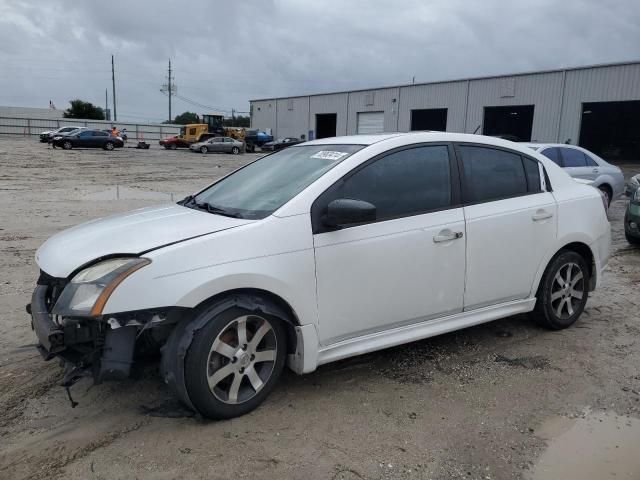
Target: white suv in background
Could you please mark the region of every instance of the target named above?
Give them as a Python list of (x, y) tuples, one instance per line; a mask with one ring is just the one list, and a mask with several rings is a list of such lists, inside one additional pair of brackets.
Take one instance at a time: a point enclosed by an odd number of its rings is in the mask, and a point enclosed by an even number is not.
[(285, 364), (299, 374), (313, 371), (318, 365), (533, 310), (537, 320), (553, 330), (568, 327), (579, 318), (609, 256), (610, 228), (599, 192), (592, 187), (575, 182), (554, 162), (525, 146), (490, 137), (435, 132), (327, 138), (296, 145), (258, 159), (176, 204), (146, 208), (80, 225), (51, 237), (35, 254), (41, 273), (29, 309), (45, 360), (60, 356), (67, 364), (65, 386), (88, 372), (98, 381), (128, 376), (138, 340), (162, 346), (162, 375), (181, 401), (208, 418), (230, 418), (255, 409), (273, 388)]

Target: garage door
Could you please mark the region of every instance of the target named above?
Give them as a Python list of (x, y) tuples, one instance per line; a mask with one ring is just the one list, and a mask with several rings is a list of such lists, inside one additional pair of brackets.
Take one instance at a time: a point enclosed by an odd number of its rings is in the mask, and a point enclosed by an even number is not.
[(384, 132), (384, 112), (361, 112), (357, 114), (357, 134), (371, 134), (380, 133)]

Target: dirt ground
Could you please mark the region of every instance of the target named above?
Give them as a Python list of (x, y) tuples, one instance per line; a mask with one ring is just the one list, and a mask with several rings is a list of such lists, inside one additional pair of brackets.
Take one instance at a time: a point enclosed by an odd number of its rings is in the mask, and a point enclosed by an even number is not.
[[(260, 408), (248, 415), (231, 421), (210, 422), (192, 416), (175, 403), (153, 365), (144, 368), (138, 379), (92, 386), (84, 379), (72, 389), (79, 406), (72, 410), (60, 382), (62, 373), (56, 361), (45, 363), (33, 347), (35, 340), (25, 309), (36, 280), (35, 250), (53, 233), (90, 219), (182, 197), (255, 156), (203, 155), (180, 151), (126, 149), (109, 153), (99, 150), (56, 151), (34, 140), (0, 138), (0, 445), (0, 479), (250, 478), (357, 479), (460, 479), (573, 478), (640, 478), (636, 447), (640, 441), (640, 250), (631, 248), (623, 239), (622, 218), (626, 200), (615, 201), (610, 213), (615, 246), (610, 264), (579, 323), (567, 330), (553, 333), (540, 328), (523, 315), (321, 367), (314, 373), (302, 377), (286, 371), (277, 389)], [(583, 474), (558, 473), (558, 462), (566, 467), (573, 463), (585, 466)], [(627, 174), (640, 172), (640, 166), (624, 169)]]

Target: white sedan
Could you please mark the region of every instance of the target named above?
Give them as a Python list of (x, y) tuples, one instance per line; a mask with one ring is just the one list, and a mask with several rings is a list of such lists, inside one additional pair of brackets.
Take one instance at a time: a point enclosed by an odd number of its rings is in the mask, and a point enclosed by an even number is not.
[(161, 375), (180, 400), (207, 418), (229, 418), (247, 413), (258, 406), (273, 389), (285, 365), (302, 375), (322, 364), (526, 312), (550, 329), (568, 328), (579, 318), (609, 256), (610, 229), (599, 191), (574, 181), (551, 160), (527, 147), (485, 136), (428, 132), (329, 138), (296, 145), (256, 160), (176, 204), (141, 209), (74, 227), (50, 238), (35, 254), (41, 273), (29, 308), (43, 357), (59, 357), (69, 364), (65, 385), (88, 373), (97, 381), (128, 376), (136, 343), (146, 337), (162, 346)]

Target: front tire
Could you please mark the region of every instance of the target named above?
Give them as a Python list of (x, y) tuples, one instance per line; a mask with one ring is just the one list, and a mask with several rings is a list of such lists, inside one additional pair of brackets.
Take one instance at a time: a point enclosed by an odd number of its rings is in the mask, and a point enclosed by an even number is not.
[(200, 148), (200, 152), (203, 154), (207, 154), (208, 152), (208, 148), (205, 146), (203, 146)]
[(65, 141), (63, 144), (63, 149), (68, 150), (72, 149), (73, 146), (71, 142), (69, 141)]
[(585, 307), (588, 298), (589, 272), (585, 259), (578, 253), (571, 251), (563, 251), (551, 260), (546, 270), (539, 286), (536, 305), (534, 311), (535, 320), (543, 326), (553, 330), (559, 330), (569, 327), (579, 318)]
[[(207, 324), (195, 333), (185, 359), (185, 385), (190, 399), (196, 409), (205, 417), (213, 419), (227, 419), (246, 414), (259, 406), (273, 389), (283, 369), (287, 350), (287, 335), (281, 320), (276, 318), (237, 307), (233, 307), (209, 319)], [(201, 316), (211, 315), (211, 308), (201, 313)]]
[(113, 142), (108, 142), (104, 145), (104, 149), (110, 151), (114, 150), (115, 146)]
[(625, 231), (625, 236), (628, 243), (635, 246), (640, 246), (640, 237), (636, 237), (626, 232)]
[(177, 149), (177, 145), (175, 144), (170, 144), (170, 146), (168, 148), (172, 150), (176, 150)]

